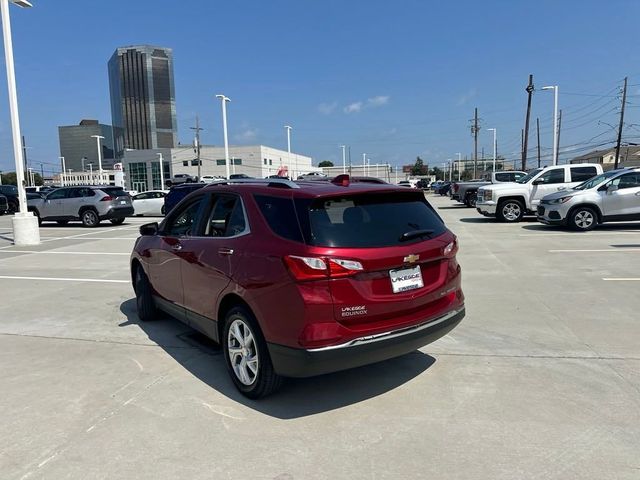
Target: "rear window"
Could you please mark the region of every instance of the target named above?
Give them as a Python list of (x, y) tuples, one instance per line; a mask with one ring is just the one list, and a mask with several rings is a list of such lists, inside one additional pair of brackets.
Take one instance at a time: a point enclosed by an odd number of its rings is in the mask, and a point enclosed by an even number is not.
[(113, 197), (127, 196), (128, 195), (124, 190), (123, 188), (119, 187), (101, 187), (100, 190)]
[(297, 209), (306, 243), (317, 246), (355, 248), (380, 247), (402, 245), (422, 241), (425, 237), (419, 237), (403, 242), (399, 239), (403, 234), (415, 230), (432, 230), (431, 238), (444, 233), (446, 228), (440, 218), (421, 195), (396, 193), (370, 194), (318, 199), (312, 201), (296, 200)]
[(495, 176), (496, 180), (502, 182), (508, 182), (514, 180), (513, 175), (514, 174), (508, 173), (496, 173)]
[(571, 182), (583, 182), (597, 175), (596, 167), (590, 166), (588, 167), (570, 167), (571, 177)]

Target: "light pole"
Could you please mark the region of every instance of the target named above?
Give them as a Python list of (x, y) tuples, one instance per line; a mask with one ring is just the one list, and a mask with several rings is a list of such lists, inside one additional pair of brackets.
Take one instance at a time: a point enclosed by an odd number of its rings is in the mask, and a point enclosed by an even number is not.
[(342, 150), (342, 156), (343, 170), (343, 174), (347, 173), (346, 172), (346, 145), (341, 145), (340, 147)]
[(157, 154), (159, 158), (159, 162), (160, 170), (159, 168), (160, 176), (160, 190), (164, 190), (164, 179), (163, 160), (163, 154), (160, 152)]
[(104, 136), (96, 135), (92, 135), (91, 138), (96, 138), (98, 154), (98, 158), (99, 180), (99, 184), (102, 184), (102, 178), (103, 174), (102, 167), (102, 158), (101, 139), (102, 139), (106, 138)]
[(65, 175), (66, 171), (65, 164), (65, 157), (63, 156), (58, 157), (60, 158), (62, 164), (61, 181), (61, 186), (64, 187), (65, 185)]
[(363, 176), (366, 176), (366, 153), (364, 153), (362, 154), (363, 158)]
[(556, 84), (555, 86), (546, 86), (542, 87), (542, 90), (554, 90), (554, 132), (553, 155), (553, 165), (557, 165), (558, 135), (558, 92), (559, 88)]
[(86, 157), (82, 157), (81, 159), (82, 169), (83, 174), (85, 171), (85, 160), (87, 160), (87, 158)]
[(287, 150), (290, 155), (291, 152), (291, 133), (292, 127), (288, 125), (285, 125), (284, 127), (287, 133)]
[(93, 176), (93, 163), (91, 162), (89, 163), (90, 173), (90, 184), (94, 185)]
[(458, 156), (458, 181), (462, 180), (461, 179), (461, 153), (459, 152), (455, 154)]
[(220, 99), (222, 107), (223, 130), (225, 153), (225, 158), (226, 176), (228, 180), (230, 175), (229, 156), (228, 135), (227, 126), (227, 122), (226, 103), (231, 101), (226, 95), (219, 94), (215, 97)]
[(496, 169), (496, 165), (497, 147), (497, 129), (495, 128), (490, 128), (486, 129), (489, 131), (493, 131), (493, 172), (495, 173)]
[(40, 243), (40, 238), (37, 218), (27, 210), (27, 203), (24, 182), (24, 155), (22, 147), (14, 63), (9, 8), (10, 2), (20, 7), (27, 8), (32, 6), (28, 0), (0, 0), (0, 6), (3, 34), (9, 103), (12, 129), (12, 135), (19, 205), (19, 210), (12, 219), (14, 245), (32, 245)]

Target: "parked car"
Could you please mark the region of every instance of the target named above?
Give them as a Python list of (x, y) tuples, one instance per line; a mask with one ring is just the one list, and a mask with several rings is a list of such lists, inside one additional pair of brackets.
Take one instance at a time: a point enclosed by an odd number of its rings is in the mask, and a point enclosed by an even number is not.
[(568, 226), (579, 231), (588, 231), (605, 222), (640, 220), (640, 168), (630, 168), (609, 171), (593, 178), (571, 189), (554, 193), (543, 197), (537, 209), (538, 221), (546, 224)]
[(139, 216), (147, 215), (154, 216), (160, 216), (165, 214), (165, 198), (167, 194), (167, 191), (161, 190), (154, 190), (152, 191), (142, 192), (132, 197), (132, 203), (134, 210), (134, 215)]
[(311, 172), (298, 176), (297, 180), (311, 180), (324, 179), (328, 177), (327, 175), (322, 172), (321, 172), (313, 171), (315, 172)]
[(451, 195), (452, 199), (465, 204), (466, 206), (475, 208), (477, 197), (477, 192), (480, 187), (491, 184), (507, 183), (514, 182), (525, 176), (527, 172), (517, 171), (499, 171), (486, 174), (484, 178), (480, 180), (472, 180), (469, 182), (455, 182), (451, 188)]
[(227, 369), (237, 389), (249, 398), (259, 398), (277, 389), (284, 377), (306, 377), (347, 369), (403, 355), (440, 338), (457, 325), (465, 315), (460, 269), (456, 260), (457, 240), (421, 192), (386, 184), (350, 183), (348, 175), (340, 175), (332, 182), (295, 182), (265, 178), (251, 183), (211, 185), (190, 194), (161, 222), (142, 226), (131, 256), (131, 273), (139, 316), (144, 322), (158, 318), (157, 309), (173, 315), (221, 344)]
[(429, 187), (433, 192), (436, 192), (442, 184), (443, 183), (445, 183), (441, 180), (437, 180), (437, 181), (432, 182)]
[(428, 190), (429, 188), (430, 183), (428, 179), (419, 179), (416, 185), (417, 187), (424, 190)]
[(9, 208), (7, 197), (1, 194), (0, 195), (0, 216), (5, 214), (8, 212)]
[(401, 180), (403, 181), (399, 181), (397, 185), (401, 187), (410, 188), (416, 188), (416, 185), (410, 181), (408, 180)]
[(536, 215), (538, 206), (542, 197), (554, 192), (567, 190), (603, 172), (601, 164), (571, 164), (569, 165), (560, 165), (534, 169), (525, 176), (513, 183), (505, 183), (480, 187), (476, 204), (478, 212), (489, 217), (496, 217), (499, 221), (510, 222), (518, 222), (526, 215)]
[(204, 175), (200, 178), (200, 182), (209, 184), (218, 181), (223, 181), (226, 179), (223, 177), (211, 175)]
[(171, 187), (168, 192), (164, 198), (164, 209), (165, 215), (171, 211), (179, 202), (189, 194), (194, 191), (202, 188), (208, 184), (200, 183), (189, 183), (173, 186)]
[(187, 174), (176, 174), (167, 182), (171, 185), (177, 185), (185, 183), (192, 183), (196, 182), (196, 178), (191, 175)]
[(229, 177), (230, 180), (239, 179), (249, 179), (253, 178), (248, 175), (243, 173), (239, 173), (237, 174), (230, 174)]
[(51, 192), (44, 197), (28, 200), (28, 210), (33, 212), (38, 218), (39, 223), (47, 221), (54, 221), (60, 224), (65, 224), (71, 221), (81, 221), (85, 227), (97, 227), (102, 220), (108, 220), (115, 225), (123, 224), (125, 218), (134, 214), (130, 196), (120, 187), (106, 186), (75, 186), (60, 188)]
[(446, 181), (441, 183), (439, 187), (433, 192), (443, 196), (445, 196), (449, 194), (451, 186), (451, 182)]
[(6, 197), (8, 206), (7, 213), (14, 213), (18, 211), (19, 207), (18, 190), (15, 185), (0, 185), (0, 193)]

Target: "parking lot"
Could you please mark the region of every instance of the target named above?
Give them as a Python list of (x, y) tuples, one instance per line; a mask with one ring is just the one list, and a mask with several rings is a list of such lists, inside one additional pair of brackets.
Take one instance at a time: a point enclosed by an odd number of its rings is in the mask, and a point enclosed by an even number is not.
[(468, 317), (449, 335), (419, 351), (391, 361), (322, 377), (288, 381), (281, 391), (259, 402), (249, 401), (236, 392), (217, 347), (170, 317), (143, 324), (138, 321), (128, 270), (129, 255), (143, 219), (133, 218), (118, 227), (105, 222), (95, 229), (47, 224), (40, 229), (42, 245), (26, 248), (11, 245), (11, 217), (0, 216), (0, 473), (1, 479), (261, 478), (282, 480), (319, 478), (584, 479), (639, 479), (640, 470), (640, 224), (610, 224), (592, 232), (580, 233), (544, 226), (532, 220), (517, 224), (499, 224), (445, 198), (428, 196), (459, 239)]

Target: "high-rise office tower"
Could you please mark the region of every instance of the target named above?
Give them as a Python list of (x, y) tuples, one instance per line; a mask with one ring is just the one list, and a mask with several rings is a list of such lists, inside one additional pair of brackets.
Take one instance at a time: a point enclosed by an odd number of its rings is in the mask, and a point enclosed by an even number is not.
[(124, 149), (173, 148), (177, 143), (177, 127), (173, 73), (173, 58), (171, 49), (145, 45), (117, 48), (108, 63), (112, 118), (113, 127), (121, 127), (124, 131)]

